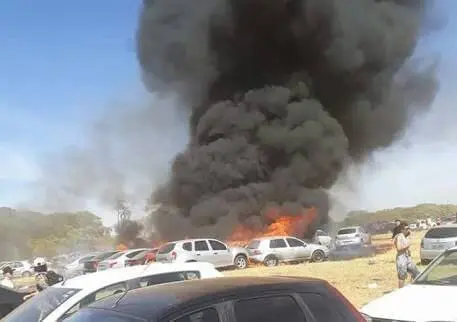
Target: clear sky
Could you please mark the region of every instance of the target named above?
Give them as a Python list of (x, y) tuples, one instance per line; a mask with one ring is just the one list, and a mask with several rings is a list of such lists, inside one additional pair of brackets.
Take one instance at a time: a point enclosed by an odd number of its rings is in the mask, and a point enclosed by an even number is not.
[[(75, 1), (53, 0), (0, 0), (0, 206), (14, 206), (28, 197), (30, 183), (39, 176), (39, 164), (47, 153), (59, 150), (66, 146), (84, 142), (84, 127), (96, 119), (113, 99), (131, 96), (142, 88), (135, 53), (135, 32), (140, 0), (83, 0)], [(445, 28), (425, 41), (420, 49), (438, 53), (442, 56), (441, 73), (442, 89), (432, 111), (425, 117), (417, 121), (404, 139), (390, 148), (375, 154), (373, 161), (357, 169), (359, 174), (352, 176), (351, 190), (347, 190), (347, 184), (333, 189), (344, 208), (350, 207), (372, 209), (425, 202), (457, 202), (457, 173), (455, 163), (457, 159), (457, 129), (454, 124), (457, 119), (455, 104), (457, 97), (456, 85), (457, 65), (454, 61), (457, 54), (457, 23), (450, 19)], [(439, 6), (452, 17), (457, 11), (457, 1), (441, 0)], [(182, 139), (173, 150), (179, 150), (183, 143)]]
[(134, 39), (140, 0), (84, 0), (72, 1), (50, 0), (1, 0), (0, 5), (0, 162), (0, 204), (11, 204), (21, 199), (28, 182), (38, 174), (34, 161), (47, 152), (78, 141), (81, 137), (81, 127), (96, 116), (110, 99), (115, 98), (119, 92), (126, 93), (140, 86), (136, 59)]

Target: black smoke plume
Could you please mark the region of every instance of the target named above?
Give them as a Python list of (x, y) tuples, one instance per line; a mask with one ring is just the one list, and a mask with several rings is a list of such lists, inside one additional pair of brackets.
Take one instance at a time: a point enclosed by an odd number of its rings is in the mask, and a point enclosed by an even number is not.
[(146, 247), (146, 241), (140, 236), (144, 228), (144, 226), (139, 222), (131, 219), (131, 211), (127, 204), (122, 198), (118, 198), (115, 208), (117, 213), (118, 221), (115, 227), (116, 237), (116, 244), (122, 244), (130, 248), (139, 247)]
[(424, 30), (429, 3), (425, 0), (181, 0), (144, 1), (138, 32), (138, 56), (146, 86), (152, 91), (179, 93), (190, 114), (190, 141), (186, 150), (175, 157), (169, 182), (154, 193), (150, 202), (163, 205), (152, 215), (155, 226), (164, 238), (204, 235), (227, 237), (239, 222), (260, 228), (269, 223), (264, 210), (271, 206), (284, 208), (293, 215), (303, 207), (317, 206), (320, 225), (328, 221), (329, 200), (326, 190), (331, 187), (350, 160), (361, 160), (374, 150), (388, 146), (401, 134), (411, 115), (428, 107), (433, 99), (438, 86), (435, 76), (435, 64), (411, 59)]

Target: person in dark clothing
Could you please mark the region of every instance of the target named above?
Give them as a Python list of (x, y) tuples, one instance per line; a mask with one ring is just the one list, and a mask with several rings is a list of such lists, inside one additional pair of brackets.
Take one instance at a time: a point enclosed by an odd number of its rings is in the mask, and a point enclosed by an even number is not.
[(395, 222), (395, 226), (392, 231), (392, 239), (394, 239), (401, 231), (401, 226), (400, 228), (401, 221), (398, 219), (396, 219)]

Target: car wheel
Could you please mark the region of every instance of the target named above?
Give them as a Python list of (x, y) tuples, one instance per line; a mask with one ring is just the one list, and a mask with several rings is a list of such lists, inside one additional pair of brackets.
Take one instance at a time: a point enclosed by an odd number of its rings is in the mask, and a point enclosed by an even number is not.
[(26, 278), (31, 276), (32, 275), (31, 272), (26, 271), (22, 273), (22, 277)]
[(270, 267), (277, 266), (279, 263), (279, 261), (277, 257), (273, 255), (269, 255), (265, 258), (264, 263), (264, 265), (268, 267)]
[(237, 255), (234, 260), (234, 265), (239, 269), (246, 269), (248, 266), (248, 261), (246, 256), (242, 255)]
[(324, 252), (320, 250), (317, 250), (312, 253), (311, 260), (314, 262), (320, 262), (324, 261), (325, 257), (325, 256)]

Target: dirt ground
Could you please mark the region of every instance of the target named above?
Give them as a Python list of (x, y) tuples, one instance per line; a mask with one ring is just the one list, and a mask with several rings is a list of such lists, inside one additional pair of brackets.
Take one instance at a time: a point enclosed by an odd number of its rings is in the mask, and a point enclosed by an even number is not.
[[(325, 279), (340, 290), (351, 302), (359, 308), (372, 300), (381, 296), (397, 287), (397, 280), (395, 266), (395, 253), (392, 249), (384, 253), (371, 258), (363, 258), (346, 261), (315, 263), (310, 263), (294, 265), (282, 265), (272, 268), (257, 266), (244, 270), (226, 271), (223, 275), (232, 276), (256, 276), (279, 275), (312, 277)], [(419, 264), (419, 255), (420, 241), (423, 236), (423, 232), (413, 232), (410, 238), (412, 245), (411, 249), (414, 260)], [(387, 245), (391, 244), (390, 235), (378, 235), (373, 237), (373, 243), (379, 246)], [(424, 268), (419, 266), (419, 270)]]

